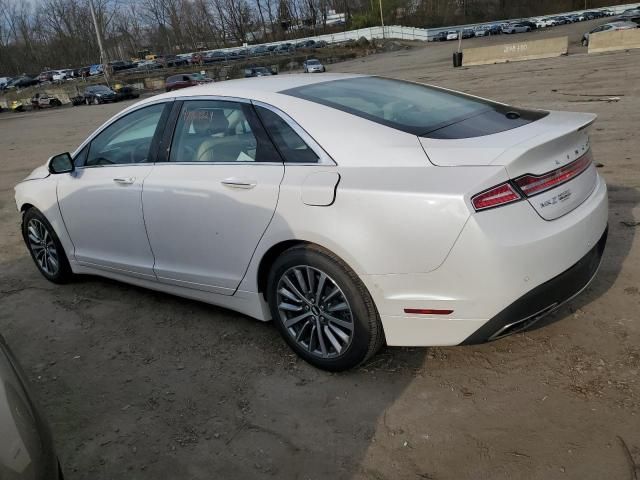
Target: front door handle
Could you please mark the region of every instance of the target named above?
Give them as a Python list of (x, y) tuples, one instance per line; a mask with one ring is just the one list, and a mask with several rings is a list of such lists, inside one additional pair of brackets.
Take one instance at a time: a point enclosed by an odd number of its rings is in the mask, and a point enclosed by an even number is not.
[(257, 184), (255, 181), (233, 177), (231, 177), (221, 181), (222, 185), (226, 186), (230, 188), (245, 189), (250, 189), (254, 188)]
[(135, 181), (135, 177), (127, 177), (123, 178), (115, 178), (112, 180), (116, 183), (126, 185), (133, 184)]

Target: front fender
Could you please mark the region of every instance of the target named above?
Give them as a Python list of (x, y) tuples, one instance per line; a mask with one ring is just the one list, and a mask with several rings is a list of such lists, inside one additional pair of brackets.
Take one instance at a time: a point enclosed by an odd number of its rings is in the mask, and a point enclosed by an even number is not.
[(57, 198), (57, 183), (58, 179), (56, 175), (48, 175), (47, 177), (39, 179), (31, 179), (23, 181), (14, 187), (15, 193), (15, 200), (18, 211), (23, 212), (32, 207), (37, 208), (47, 219), (56, 233), (65, 251), (70, 262), (75, 261), (74, 252), (74, 247), (66, 229), (58, 203)]

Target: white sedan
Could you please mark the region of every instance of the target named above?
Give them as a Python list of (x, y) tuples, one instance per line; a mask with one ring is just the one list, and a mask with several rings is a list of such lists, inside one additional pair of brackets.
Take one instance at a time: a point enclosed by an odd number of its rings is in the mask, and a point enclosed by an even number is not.
[(531, 31), (531, 27), (529, 25), (520, 23), (516, 23), (514, 24), (508, 24), (502, 27), (502, 32), (506, 34), (510, 34), (530, 32)]
[(525, 329), (585, 288), (597, 272), (606, 240), (608, 211), (606, 187), (592, 162), (588, 131), (595, 118), (593, 114), (522, 109), (432, 86), (376, 77), (339, 74), (313, 76), (300, 74), (206, 84), (148, 98), (122, 111), (89, 136), (73, 153), (56, 155), (14, 188), (25, 241), (39, 271), (51, 282), (67, 282), (76, 274), (92, 274), (219, 305), (264, 321), (272, 319), (291, 348), (311, 364), (330, 370), (348, 369), (368, 360), (383, 345), (425, 346), (483, 342)]

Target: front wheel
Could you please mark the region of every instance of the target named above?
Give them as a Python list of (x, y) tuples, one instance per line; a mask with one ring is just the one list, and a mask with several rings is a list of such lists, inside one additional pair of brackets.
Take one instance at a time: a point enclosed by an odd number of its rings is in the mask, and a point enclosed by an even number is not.
[(287, 343), (297, 354), (309, 363), (319, 368), (330, 371), (343, 371), (359, 365), (374, 355), (384, 343), (384, 334), (379, 317), (371, 296), (358, 276), (339, 258), (321, 248), (313, 246), (297, 246), (286, 251), (275, 261), (268, 279), (267, 297), (274, 322)]
[(94, 105), (99, 105), (100, 102), (98, 98), (96, 97), (94, 97), (93, 102)]
[(73, 275), (64, 250), (53, 228), (41, 212), (34, 208), (31, 208), (24, 213), (22, 223), (22, 232), (24, 240), (31, 255), (40, 273), (48, 280), (55, 283), (65, 283), (69, 281)]

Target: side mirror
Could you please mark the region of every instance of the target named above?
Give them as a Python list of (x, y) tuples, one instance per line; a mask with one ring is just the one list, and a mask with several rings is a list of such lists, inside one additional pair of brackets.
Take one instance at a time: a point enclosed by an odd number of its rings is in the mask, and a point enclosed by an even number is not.
[(69, 153), (67, 152), (54, 156), (49, 159), (48, 165), (48, 169), (51, 174), (56, 174), (69, 173), (74, 171), (75, 167), (72, 159)]

